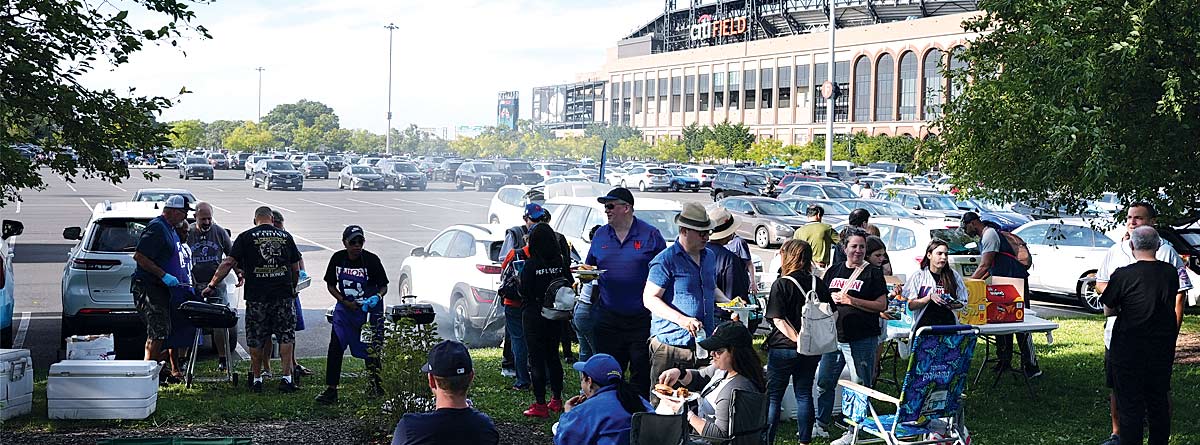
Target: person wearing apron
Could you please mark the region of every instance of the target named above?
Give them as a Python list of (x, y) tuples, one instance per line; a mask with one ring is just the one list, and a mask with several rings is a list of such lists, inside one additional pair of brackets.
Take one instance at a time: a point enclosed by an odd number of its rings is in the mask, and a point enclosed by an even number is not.
[(196, 299), (191, 277), (192, 264), (190, 247), (185, 243), (188, 224), (184, 221), (169, 231), (174, 237), (170, 241), (176, 245), (176, 259), (163, 267), (163, 271), (176, 277), (181, 285), (169, 288), (170, 298), (168, 308), (168, 312), (171, 322), (171, 330), (165, 344), (165, 350), (169, 367), (169, 371), (164, 367), (164, 378), (166, 383), (175, 384), (180, 382), (183, 375), (179, 366), (181, 359), (179, 352), (187, 350), (192, 345), (195, 334), (195, 328), (186, 317), (179, 313), (178, 308), (184, 302)]

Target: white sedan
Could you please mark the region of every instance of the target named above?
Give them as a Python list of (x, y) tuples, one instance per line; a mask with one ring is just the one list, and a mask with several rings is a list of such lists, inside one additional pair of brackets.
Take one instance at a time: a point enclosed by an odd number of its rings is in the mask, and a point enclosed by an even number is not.
[(1033, 260), (1033, 265), (1030, 269), (1029, 290), (1072, 296), (1086, 309), (1095, 313), (1101, 312), (1103, 307), (1095, 290), (1094, 278), (1107, 253), (1108, 248), (1114, 244), (1114, 240), (1104, 233), (1093, 229), (1089, 221), (1081, 219), (1047, 219), (1031, 221), (1013, 231), (1026, 242)]

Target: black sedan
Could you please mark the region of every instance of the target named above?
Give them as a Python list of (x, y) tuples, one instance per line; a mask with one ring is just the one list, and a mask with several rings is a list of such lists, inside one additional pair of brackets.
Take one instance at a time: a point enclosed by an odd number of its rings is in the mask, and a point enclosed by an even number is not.
[(323, 161), (313, 161), (305, 161), (301, 163), (300, 170), (304, 174), (305, 178), (315, 178), (319, 177), (323, 179), (329, 179), (330, 169)]
[(205, 179), (212, 180), (214, 176), (214, 170), (207, 158), (196, 156), (186, 156), (178, 166), (179, 172), (179, 178), (184, 179), (189, 179), (193, 177), (197, 177)]
[(258, 166), (256, 166), (252, 184), (256, 188), (261, 185), (268, 190), (275, 188), (292, 188), (296, 190), (302, 190), (304, 181), (303, 174), (294, 168), (291, 162), (284, 160), (279, 160), (272, 159), (268, 160), (260, 160)]
[(387, 185), (382, 175), (375, 169), (367, 165), (353, 165), (343, 168), (338, 179), (338, 189), (350, 188), (352, 190), (364, 189), (381, 190), (386, 189)]

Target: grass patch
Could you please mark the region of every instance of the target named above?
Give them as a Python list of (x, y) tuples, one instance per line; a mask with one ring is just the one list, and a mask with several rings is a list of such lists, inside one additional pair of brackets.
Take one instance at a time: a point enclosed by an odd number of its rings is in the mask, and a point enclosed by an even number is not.
[[(1054, 332), (1054, 344), (1047, 344), (1044, 335), (1034, 336), (1044, 374), (1033, 382), (1036, 398), (1031, 398), (1021, 383), (1007, 376), (993, 389), (987, 376), (967, 392), (966, 420), (975, 442), (989, 445), (1066, 444), (1098, 443), (1109, 434), (1108, 395), (1103, 376), (1102, 317), (1056, 319), (1061, 328)], [(158, 410), (148, 421), (51, 421), (47, 419), (45, 393), (46, 367), (39, 368), (37, 374), (33, 414), (6, 422), (0, 430), (51, 431), (99, 426), (144, 429), (162, 425), (197, 425), (209, 423), (234, 423), (265, 419), (287, 419), (296, 420), (358, 417), (366, 386), (365, 376), (343, 378), (340, 403), (334, 407), (317, 406), (312, 399), (323, 388), (324, 359), (301, 360), (318, 374), (304, 380), (302, 390), (288, 396), (277, 392), (273, 381), (262, 395), (250, 394), (242, 381), (237, 388), (225, 383), (200, 383), (190, 390), (177, 386), (161, 389)], [(477, 378), (469, 394), (475, 406), (499, 423), (508, 423), (547, 433), (556, 419), (529, 419), (520, 414), (534, 400), (531, 392), (510, 390), (511, 380), (500, 375), (501, 352), (497, 347), (472, 350)], [(1200, 443), (1200, 426), (1189, 420), (1189, 413), (1200, 412), (1200, 365), (1176, 365), (1173, 380), (1174, 411), (1171, 443), (1179, 445)], [(568, 397), (579, 391), (578, 375), (565, 364), (564, 394)], [(795, 422), (783, 423), (776, 443), (795, 444)], [(1200, 335), (1200, 315), (1188, 315), (1182, 332)], [(346, 372), (362, 373), (362, 360), (348, 359), (345, 363)], [(879, 390), (895, 395), (898, 389), (888, 384), (881, 384)], [(978, 368), (983, 350), (980, 346), (973, 371)], [(213, 370), (215, 364), (206, 361), (202, 369)], [(817, 438), (813, 443), (824, 444), (829, 441)]]

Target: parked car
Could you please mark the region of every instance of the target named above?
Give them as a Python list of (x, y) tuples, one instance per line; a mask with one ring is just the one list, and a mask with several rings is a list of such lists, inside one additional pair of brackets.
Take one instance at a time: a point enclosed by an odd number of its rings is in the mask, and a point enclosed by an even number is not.
[(350, 165), (343, 168), (339, 175), (338, 182), (338, 188), (341, 189), (349, 188), (351, 190), (368, 189), (375, 190), (385, 190), (387, 186), (383, 176), (379, 171), (372, 167), (362, 164)]
[(497, 171), (507, 176), (506, 183), (513, 184), (534, 185), (543, 181), (544, 177), (540, 174), (534, 171), (533, 165), (525, 161), (502, 161), (495, 162)]
[(339, 155), (328, 155), (323, 158), (324, 161), (331, 171), (341, 171), (341, 169), (345, 167), (346, 163), (347, 163), (345, 158)]
[(795, 230), (808, 223), (807, 218), (799, 214), (788, 205), (776, 199), (764, 197), (746, 196), (726, 197), (715, 204), (728, 210), (738, 218), (739, 227), (736, 232), (744, 238), (752, 241), (761, 248), (766, 248), (778, 245), (792, 238)]
[(671, 173), (664, 168), (658, 167), (635, 167), (628, 172), (621, 180), (620, 186), (630, 188), (635, 187), (642, 192), (653, 190), (667, 191), (671, 185)]
[(187, 203), (192, 204), (198, 201), (196, 197), (189, 190), (173, 188), (148, 188), (137, 190), (134, 194), (131, 201), (136, 202), (165, 202), (172, 196), (178, 195), (183, 197)]
[(589, 181), (600, 182), (599, 170), (594, 168), (578, 167), (569, 170), (565, 172), (564, 176), (575, 176), (587, 178)]
[[(409, 256), (403, 260), (397, 282), (398, 292), (393, 295), (417, 295), (416, 302), (431, 304), (441, 320), (439, 324), (446, 331), (443, 336), (471, 345), (495, 344), (502, 332), (504, 314), (494, 310), (501, 269), (499, 255), (506, 227), (494, 224), (481, 225), (469, 224), (456, 224), (442, 230), (425, 246), (414, 248)], [(388, 294), (386, 304), (398, 304), (400, 299)]]
[(323, 179), (328, 179), (330, 174), (330, 168), (322, 161), (305, 160), (301, 165), (299, 170), (303, 173), (305, 178), (315, 178), (319, 177)]
[(851, 210), (861, 208), (867, 210), (873, 216), (889, 216), (905, 218), (914, 218), (918, 216), (898, 204), (890, 201), (876, 199), (853, 199), (849, 200), (841, 200), (840, 203)]
[(225, 170), (231, 168), (229, 158), (223, 153), (218, 152), (208, 153), (207, 157), (208, 163), (215, 169), (221, 169)]
[(377, 168), (382, 172), (385, 182), (385, 186), (389, 186), (397, 190), (402, 189), (410, 189), (426, 190), (428, 182), (425, 174), (420, 171), (414, 163), (410, 162), (400, 161), (393, 159), (386, 159), (377, 164)]
[(533, 163), (534, 171), (542, 175), (544, 180), (556, 176), (564, 175), (566, 171), (570, 170), (572, 166), (564, 163), (550, 162), (538, 162)]
[(0, 234), (0, 349), (9, 349), (13, 347), (14, 334), (13, 317), (15, 302), (16, 279), (13, 266), (14, 253), (13, 248), (8, 242), (11, 237), (20, 235), (23, 231), (24, 226), (21, 222), (13, 220), (2, 220), (2, 234)]
[(163, 151), (155, 160), (155, 164), (158, 169), (168, 168), (172, 168), (174, 169), (179, 168), (184, 159), (184, 155), (174, 151)]
[(666, 169), (671, 175), (669, 190), (676, 192), (687, 190), (693, 192), (698, 192), (701, 186), (700, 180), (689, 175), (683, 169)]
[(248, 161), (254, 154), (250, 152), (240, 152), (235, 155), (230, 156), (230, 169), (244, 169)]
[(808, 208), (812, 205), (819, 205), (824, 211), (824, 222), (831, 224), (835, 221), (840, 222), (847, 219), (851, 209), (839, 202), (830, 200), (803, 198), (787, 198), (781, 200), (799, 214), (806, 216)]
[(620, 181), (629, 171), (620, 167), (606, 167), (605, 172), (605, 177), (603, 182), (613, 186), (620, 185)]
[(433, 173), (433, 181), (454, 182), (456, 173), (459, 168), (465, 161), (458, 159), (448, 159), (439, 164)]
[(958, 220), (965, 211), (959, 208), (953, 197), (933, 192), (926, 192), (902, 189), (898, 189), (893, 193), (889, 193), (888, 199), (899, 204), (920, 216), (939, 218), (947, 218)]
[(490, 162), (476, 161), (462, 163), (455, 174), (455, 185), (457, 190), (463, 190), (465, 186), (473, 186), (476, 191), (482, 191), (488, 188), (498, 189), (506, 184), (506, 175), (497, 171), (494, 165)]
[(860, 197), (851, 188), (842, 183), (820, 182), (794, 181), (785, 188), (780, 191), (779, 196), (784, 197), (810, 198), (831, 200), (852, 199)]
[(967, 211), (973, 211), (979, 214), (982, 220), (995, 223), (1000, 226), (1002, 230), (1008, 231), (1012, 231), (1033, 220), (1031, 218), (988, 201), (979, 199), (964, 199), (956, 202), (957, 208)]
[(711, 187), (718, 174), (718, 170), (712, 167), (694, 166), (688, 166), (683, 169), (684, 173), (698, 180), (700, 184), (700, 187)]
[(178, 167), (179, 173), (179, 178), (184, 179), (189, 179), (193, 177), (197, 177), (205, 179), (212, 180), (214, 176), (214, 170), (206, 158), (197, 156), (186, 156)]
[(274, 159), (269, 156), (259, 155), (253, 155), (245, 160), (244, 169), (245, 179), (250, 179), (253, 177), (255, 170), (259, 164), (259, 161), (269, 159)]
[(775, 194), (775, 189), (764, 175), (753, 173), (736, 171), (722, 171), (712, 185), (711, 196), (715, 202), (730, 196), (771, 196)]
[(499, 224), (503, 227), (511, 227), (523, 224), (524, 208), (531, 200), (527, 193), (535, 187), (527, 185), (506, 185), (497, 190), (491, 200), (488, 210), (488, 221), (492, 224)]
[(418, 165), (418, 169), (424, 174), (425, 174), (428, 181), (434, 181), (434, 171), (438, 168), (439, 164), (431, 161), (421, 161)]
[(1108, 235), (1093, 229), (1091, 221), (1082, 219), (1046, 219), (1031, 221), (1012, 231), (1025, 241), (1033, 260), (1028, 281), (1030, 290), (1068, 296), (1088, 311), (1099, 314), (1104, 309), (1095, 290), (1095, 276), (1114, 241)]
[(301, 165), (304, 161), (307, 155), (301, 154), (293, 154), (288, 157), (288, 160), (291, 162), (295, 169), (299, 170)]
[(275, 188), (292, 188), (298, 191), (303, 189), (304, 178), (302, 173), (294, 168), (291, 162), (282, 160), (269, 159), (259, 160), (259, 162), (255, 168), (255, 172), (252, 181), (252, 186), (256, 188), (261, 186), (268, 190)]

